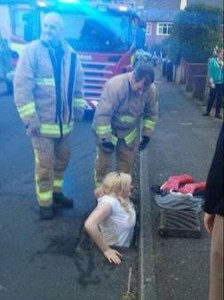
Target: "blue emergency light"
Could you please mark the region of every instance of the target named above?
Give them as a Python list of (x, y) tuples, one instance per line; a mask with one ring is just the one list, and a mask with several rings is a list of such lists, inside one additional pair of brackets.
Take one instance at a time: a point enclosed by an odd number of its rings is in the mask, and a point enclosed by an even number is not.
[(128, 7), (124, 5), (119, 5), (118, 7), (119, 11), (127, 12), (128, 11)]
[(42, 7), (47, 7), (47, 4), (45, 0), (38, 0), (37, 2), (37, 6)]
[(65, 3), (71, 3), (72, 4), (81, 2), (78, 0), (58, 0), (58, 2)]
[(80, 4), (80, 0), (37, 0), (37, 6), (41, 7), (45, 8), (43, 7), (53, 6), (57, 4), (57, 3), (60, 4)]

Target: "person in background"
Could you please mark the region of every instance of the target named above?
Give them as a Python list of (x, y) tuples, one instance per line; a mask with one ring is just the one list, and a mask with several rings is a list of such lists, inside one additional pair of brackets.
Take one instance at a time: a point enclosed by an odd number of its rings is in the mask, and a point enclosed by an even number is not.
[[(154, 71), (150, 65), (139, 65), (134, 71), (115, 76), (106, 82), (100, 101), (96, 109), (93, 121), (93, 129), (95, 133), (96, 145), (95, 178), (95, 186), (101, 185), (102, 180), (110, 170), (114, 151), (116, 153), (116, 171), (127, 173), (131, 173), (135, 155), (138, 149), (141, 151), (147, 147), (154, 129), (158, 113), (158, 92), (155, 84), (153, 83), (154, 79)], [(138, 146), (138, 134), (139, 124), (141, 119), (143, 119), (141, 133), (142, 139)]]
[(12, 67), (11, 60), (11, 50), (8, 44), (8, 43), (7, 39), (2, 36), (1, 31), (0, 34), (0, 83), (1, 81), (1, 80), (5, 83), (7, 92), (11, 92), (11, 87), (10, 89), (9, 83), (7, 79), (7, 74), (11, 71)]
[(224, 52), (223, 48), (219, 48), (218, 50), (217, 48), (217, 57), (214, 57), (209, 60), (208, 69), (208, 75), (210, 87), (209, 99), (207, 104), (206, 111), (203, 115), (204, 116), (209, 116), (215, 101), (216, 99), (216, 104), (215, 117), (219, 119), (222, 119), (221, 113), (223, 97), (224, 89), (224, 71), (223, 52)]
[(141, 22), (140, 20), (139, 20), (135, 35), (135, 50), (136, 50), (140, 49), (145, 50), (145, 25), (142, 20)]
[(43, 17), (41, 38), (28, 44), (24, 49), (17, 66), (14, 79), (14, 100), (20, 116), (25, 126), (27, 135), (31, 137), (35, 158), (35, 168), (36, 194), (39, 206), (40, 219), (51, 219), (54, 217), (55, 209), (64, 208), (69, 208), (73, 206), (73, 201), (65, 197), (62, 192), (64, 173), (69, 161), (70, 153), (70, 135), (72, 131), (75, 118), (74, 113), (78, 119), (82, 117), (84, 110), (84, 102), (82, 98), (83, 76), (81, 65), (75, 52), (63, 38), (63, 21), (60, 15), (54, 12), (50, 12)]
[(126, 247), (130, 247), (133, 238), (134, 228), (136, 220), (136, 214), (132, 203), (129, 198), (131, 194), (132, 182), (131, 176), (128, 174), (115, 172), (111, 172), (106, 175), (103, 181), (102, 185), (95, 190), (95, 195), (98, 200), (98, 203), (96, 207), (86, 220), (84, 225), (87, 232), (99, 248), (110, 263), (119, 264), (121, 263), (121, 253), (115, 249), (111, 248), (111, 246)]
[(223, 124), (221, 129), (216, 146), (216, 148), (212, 162), (210, 168), (207, 179), (207, 183), (205, 192), (204, 219), (204, 224), (206, 229), (211, 236), (211, 243), (210, 266), (210, 279), (209, 296), (209, 300), (219, 300), (223, 299), (224, 279), (224, 254), (223, 250), (224, 244), (223, 242), (224, 238), (224, 188), (223, 190), (224, 182), (224, 164), (223, 160), (224, 154), (224, 145), (223, 141), (224, 137), (224, 128)]

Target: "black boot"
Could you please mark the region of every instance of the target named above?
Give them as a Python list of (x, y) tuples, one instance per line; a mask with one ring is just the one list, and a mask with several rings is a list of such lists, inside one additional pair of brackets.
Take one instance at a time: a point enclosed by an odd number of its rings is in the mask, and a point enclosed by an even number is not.
[(55, 209), (66, 208), (72, 208), (73, 206), (73, 200), (71, 199), (69, 199), (62, 194), (64, 193), (60, 192), (58, 193), (54, 192), (53, 195), (53, 205)]
[(39, 206), (39, 214), (41, 219), (45, 220), (49, 220), (54, 218), (53, 206), (52, 205), (50, 206)]

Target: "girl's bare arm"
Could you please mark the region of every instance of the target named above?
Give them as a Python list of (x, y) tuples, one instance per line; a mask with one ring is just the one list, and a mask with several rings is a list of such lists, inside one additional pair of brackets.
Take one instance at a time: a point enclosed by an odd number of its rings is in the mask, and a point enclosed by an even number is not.
[(101, 205), (96, 207), (87, 219), (84, 225), (86, 230), (90, 236), (105, 256), (111, 263), (120, 264), (121, 262), (120, 258), (121, 254), (118, 251), (111, 248), (107, 244), (104, 240), (99, 230), (98, 225), (99, 224), (107, 218), (108, 218), (111, 213), (112, 209), (110, 204), (108, 203), (102, 203)]

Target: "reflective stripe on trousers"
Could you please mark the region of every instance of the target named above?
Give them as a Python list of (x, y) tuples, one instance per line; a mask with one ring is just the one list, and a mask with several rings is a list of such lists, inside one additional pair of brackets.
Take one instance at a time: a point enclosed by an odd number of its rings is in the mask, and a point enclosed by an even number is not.
[(64, 172), (68, 164), (70, 156), (70, 135), (68, 135), (62, 138), (53, 138), (39, 137), (41, 136), (31, 138), (34, 151), (35, 159), (35, 174), (36, 192), (37, 200), (40, 206), (47, 206), (51, 205), (53, 200), (52, 198), (53, 192), (60, 192), (62, 188), (63, 184), (63, 180)]

